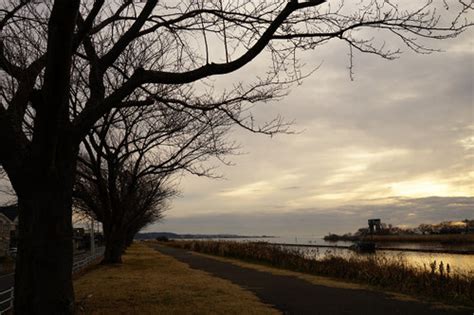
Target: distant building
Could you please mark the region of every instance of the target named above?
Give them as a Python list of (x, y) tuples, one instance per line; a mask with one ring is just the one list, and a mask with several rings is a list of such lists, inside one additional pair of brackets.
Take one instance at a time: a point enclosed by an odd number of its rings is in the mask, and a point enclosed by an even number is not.
[(4, 257), (7, 256), (11, 247), (16, 247), (17, 234), (18, 218), (18, 205), (11, 205), (9, 206), (4, 206), (0, 207), (0, 257)]
[(383, 230), (382, 228), (381, 219), (369, 219), (368, 221), (369, 229), (369, 233), (372, 234), (376, 234), (382, 231)]

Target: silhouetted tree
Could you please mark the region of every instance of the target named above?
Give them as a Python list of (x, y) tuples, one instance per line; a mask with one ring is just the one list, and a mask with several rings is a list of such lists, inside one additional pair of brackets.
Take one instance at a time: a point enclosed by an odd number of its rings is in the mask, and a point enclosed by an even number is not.
[[(148, 106), (161, 102), (189, 112), (219, 110), (243, 127), (255, 130), (252, 117), (247, 112), (249, 104), (236, 108), (225, 101), (236, 96), (248, 96), (249, 103), (270, 93), (276, 85), (281, 87), (281, 77), (288, 76), (282, 82), (297, 80), (300, 75), (295, 53), (300, 49), (313, 49), (333, 38), (346, 42), (351, 52), (358, 51), (391, 59), (399, 55), (399, 49), (391, 50), (376, 36), (386, 31), (416, 52), (425, 53), (432, 51), (417, 40), (421, 38), (443, 39), (456, 36), (471, 23), (464, 20), (473, 4), (462, 0), (450, 1), (447, 17), (441, 20), (437, 9), (443, 5), (448, 6), (448, 1), (427, 1), (420, 4), (409, 1), (402, 5), (388, 0), (364, 0), (356, 4), (324, 5), (322, 0), (292, 1), (159, 1), (51, 0), (38, 1), (20, 0), (5, 0), (0, 3), (0, 160), (18, 197), (19, 209), (19, 240), (15, 279), (15, 313), (20, 314), (52, 313), (71, 314), (75, 308), (71, 276), (72, 262), (72, 194), (80, 143), (101, 118), (115, 108)], [(219, 93), (199, 81), (212, 76), (227, 74), (242, 68), (263, 52), (267, 47), (273, 61), (268, 76), (250, 84), (237, 84), (231, 89)], [(75, 77), (84, 77), (90, 82), (82, 92), (84, 108), (73, 107), (71, 92)], [(129, 51), (138, 53), (144, 50), (151, 54), (147, 62), (129, 67), (123, 61)], [(164, 100), (161, 91), (163, 86), (189, 91)], [(120, 88), (112, 90), (107, 89), (109, 74), (121, 74)], [(150, 46), (135, 46), (138, 38), (149, 39)], [(144, 98), (135, 91), (145, 89), (152, 97)], [(154, 51), (160, 52), (155, 59), (151, 58)]]
[(140, 229), (162, 217), (165, 201), (174, 195), (175, 191), (169, 187), (170, 178), (183, 171), (202, 176), (213, 176), (212, 169), (206, 167), (201, 163), (212, 157), (220, 159), (225, 155), (233, 152), (234, 148), (233, 144), (226, 141), (224, 137), (229, 127), (230, 120), (220, 112), (208, 113), (193, 116), (158, 105), (153, 107), (122, 109), (115, 109), (104, 117), (83, 142), (84, 152), (79, 155), (77, 176), (74, 193), (75, 207), (102, 222), (106, 248), (103, 263), (120, 263), (123, 251)]
[[(104, 256), (103, 263), (122, 263), (121, 257), (125, 249), (138, 231), (148, 225), (161, 219), (167, 207), (167, 203), (175, 192), (154, 176), (149, 176), (136, 180), (130, 170), (123, 169), (110, 171), (115, 175), (115, 182), (110, 181), (104, 185), (108, 191), (108, 195), (104, 196), (99, 183), (80, 179), (76, 185), (75, 192), (75, 206), (83, 212), (94, 218), (102, 223), (106, 248)], [(112, 190), (114, 198), (108, 198)]]

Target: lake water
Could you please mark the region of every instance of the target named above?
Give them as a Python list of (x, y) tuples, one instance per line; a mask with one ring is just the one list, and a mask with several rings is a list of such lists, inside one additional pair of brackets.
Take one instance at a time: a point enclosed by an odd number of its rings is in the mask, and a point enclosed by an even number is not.
[[(430, 264), (436, 261), (438, 265), (442, 261), (445, 267), (449, 264), (452, 273), (470, 274), (474, 274), (474, 255), (453, 254), (441, 253), (417, 252), (410, 252), (402, 250), (404, 249), (422, 249), (451, 250), (455, 249), (460, 250), (474, 250), (474, 244), (467, 244), (451, 246), (435, 243), (380, 243), (380, 246), (395, 248), (400, 248), (400, 251), (387, 251), (379, 250), (373, 255), (384, 255), (390, 257), (401, 257), (411, 265), (422, 268), (425, 266), (429, 269)], [(352, 242), (325, 242), (322, 237), (310, 236), (298, 236), (296, 237), (251, 238), (233, 239), (225, 239), (229, 241), (239, 241), (243, 242), (254, 241), (262, 241), (272, 243), (277, 243), (305, 245), (326, 245), (349, 246), (353, 244)], [(308, 257), (319, 259), (330, 253), (336, 255), (347, 257), (351, 255), (361, 255), (347, 249), (324, 248), (304, 247), (293, 247), (302, 251)], [(367, 256), (372, 254), (363, 254)]]

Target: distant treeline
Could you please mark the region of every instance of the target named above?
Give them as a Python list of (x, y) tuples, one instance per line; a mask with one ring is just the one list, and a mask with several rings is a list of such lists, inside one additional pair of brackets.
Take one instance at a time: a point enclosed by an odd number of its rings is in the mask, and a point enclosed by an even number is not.
[(149, 232), (147, 233), (138, 233), (135, 237), (135, 239), (140, 240), (147, 240), (160, 238), (161, 239), (165, 238), (168, 239), (225, 239), (246, 238), (273, 238), (276, 236), (270, 236), (266, 235), (256, 236), (238, 235), (230, 234), (178, 234), (170, 232)]
[(352, 242), (361, 240), (361, 236), (357, 235), (354, 235), (350, 233), (344, 234), (343, 235), (333, 234), (330, 233), (322, 238), (326, 241), (334, 241), (332, 242), (341, 241), (352, 241)]
[(367, 228), (361, 228), (355, 233), (347, 233), (342, 235), (330, 234), (324, 237), (325, 241), (384, 241), (407, 242), (449, 242), (453, 243), (474, 242), (474, 220), (466, 220), (462, 221), (447, 221), (436, 224), (421, 224), (417, 227), (413, 228), (397, 227), (390, 224), (381, 223), (379, 228), (372, 232)]
[(459, 243), (474, 243), (474, 234), (429, 234), (421, 235), (423, 234), (399, 235), (356, 235), (348, 234), (340, 235), (334, 234), (330, 234), (326, 236), (325, 235), (324, 240), (329, 241), (349, 241), (353, 242), (360, 241), (385, 242), (429, 242), (452, 243), (450, 244)]

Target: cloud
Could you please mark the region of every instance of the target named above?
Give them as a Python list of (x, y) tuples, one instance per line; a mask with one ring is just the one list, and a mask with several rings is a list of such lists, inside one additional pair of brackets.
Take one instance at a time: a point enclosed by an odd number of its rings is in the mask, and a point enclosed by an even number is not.
[[(236, 166), (220, 168), (227, 180), (215, 181), (187, 176), (183, 181), (183, 197), (175, 202), (165, 227), (181, 218), (191, 218), (196, 226), (180, 221), (182, 225), (190, 228), (226, 231), (232, 227), (229, 222), (238, 222), (236, 230), (258, 230), (258, 223), (266, 227), (268, 233), (285, 230), (282, 224), (290, 222), (288, 231), (298, 231), (297, 218), (311, 222), (305, 230), (320, 233), (332, 229), (351, 230), (360, 225), (368, 216), (377, 215), (391, 219), (395, 223), (405, 224), (410, 212), (410, 220), (443, 220), (458, 216), (467, 216), (473, 210), (471, 198), (468, 205), (445, 204), (446, 200), (460, 202), (462, 197), (470, 198), (474, 197), (474, 153), (471, 140), (474, 136), (473, 82), (472, 71), (474, 52), (469, 48), (472, 44), (472, 30), (454, 40), (437, 42), (435, 46), (446, 52), (429, 55), (419, 55), (408, 52), (398, 60), (391, 62), (360, 54), (355, 56), (355, 81), (350, 81), (347, 69), (347, 48), (336, 41), (317, 50), (299, 54), (309, 70), (323, 63), (320, 69), (300, 85), (293, 88), (289, 96), (281, 101), (255, 105), (254, 112), (257, 120), (265, 121), (279, 114), (297, 122), (293, 128), (304, 132), (294, 135), (282, 135), (270, 138), (249, 133), (236, 127), (231, 137), (240, 143), (247, 154), (231, 158)], [(261, 60), (252, 65), (252, 71), (265, 70), (265, 62)], [(248, 79), (249, 68), (237, 74), (238, 78)], [(227, 77), (221, 77), (218, 83), (224, 87), (227, 83)], [(309, 216), (303, 216), (301, 209), (311, 209)], [(198, 218), (208, 218), (212, 224), (207, 224)], [(210, 220), (217, 215), (219, 220)]]
[(271, 193), (275, 189), (269, 182), (263, 181), (252, 183), (240, 186), (233, 189), (221, 192), (218, 195), (226, 197), (251, 197), (255, 198), (259, 196), (259, 195)]
[[(472, 29), (455, 39), (431, 42), (430, 46), (445, 52), (428, 55), (418, 55), (408, 51), (399, 59), (391, 62), (366, 54), (356, 54), (354, 60), (355, 82), (349, 79), (347, 45), (341, 41), (335, 40), (313, 51), (300, 52), (299, 57), (307, 72), (321, 66), (313, 75), (291, 89), (289, 96), (280, 101), (254, 105), (253, 110), (256, 121), (265, 122), (280, 114), (290, 121), (295, 120), (294, 130), (304, 132), (293, 135), (281, 135), (271, 138), (234, 128), (228, 139), (240, 142), (247, 154), (231, 157), (235, 167), (220, 167), (226, 180), (216, 180), (187, 176), (181, 180), (182, 197), (175, 201), (165, 224), (150, 227), (185, 232), (224, 232), (295, 233), (299, 232), (321, 234), (330, 231), (350, 231), (362, 225), (368, 217), (379, 216), (396, 224), (406, 224), (412, 222), (433, 222), (472, 215), (474, 190), (474, 129), (473, 70)], [(262, 55), (252, 63), (231, 75), (212, 78), (207, 82), (215, 85), (216, 90), (227, 88), (240, 79), (247, 84), (258, 75), (264, 75), (271, 60)]]
[(270, 213), (256, 208), (250, 213), (218, 213), (198, 215), (193, 215), (185, 217), (168, 217), (164, 223), (156, 224), (148, 230), (171, 231), (182, 233), (234, 233), (250, 235), (272, 234), (282, 236), (312, 235), (317, 236), (322, 236), (330, 232), (341, 233), (354, 232), (359, 228), (365, 226), (369, 218), (381, 218), (383, 222), (401, 226), (416, 226), (422, 223), (436, 223), (447, 219), (446, 213), (449, 213), (449, 220), (462, 220), (466, 218), (473, 218), (474, 197), (440, 197), (410, 198), (392, 197), (374, 202), (344, 205), (336, 207), (317, 207), (298, 209), (288, 212), (282, 212)]

